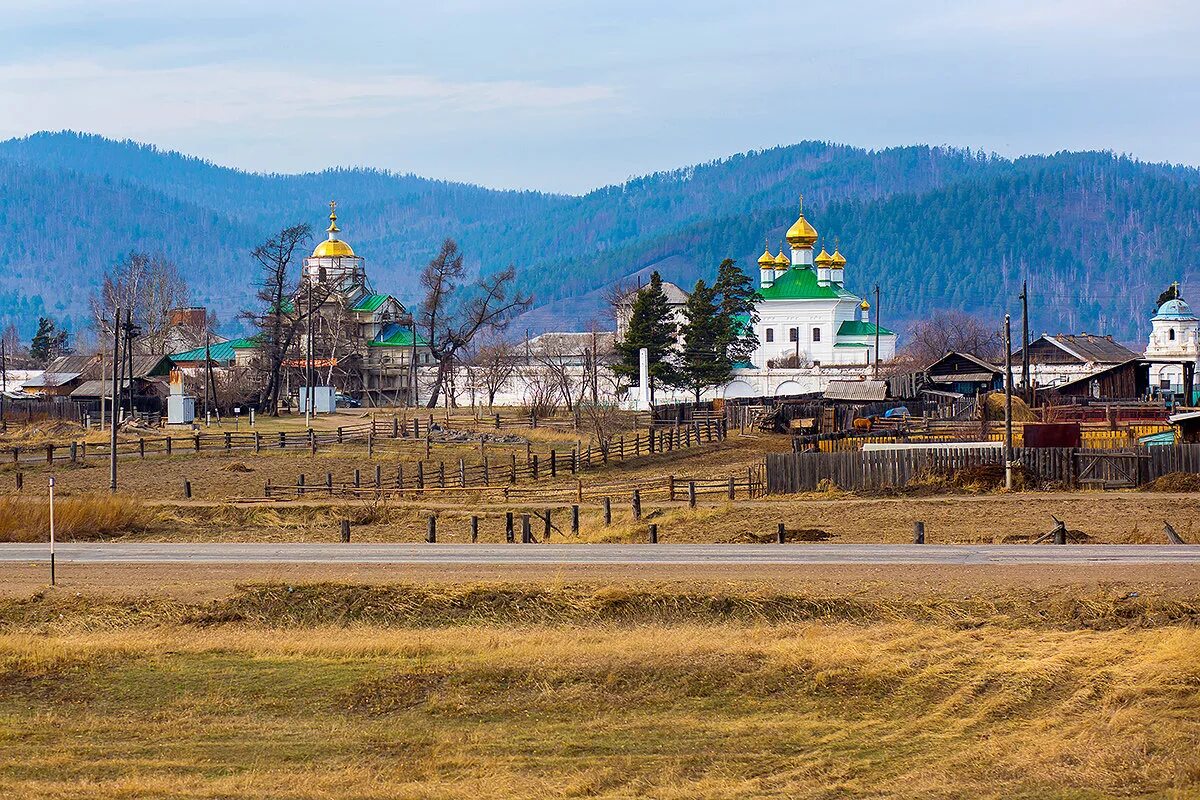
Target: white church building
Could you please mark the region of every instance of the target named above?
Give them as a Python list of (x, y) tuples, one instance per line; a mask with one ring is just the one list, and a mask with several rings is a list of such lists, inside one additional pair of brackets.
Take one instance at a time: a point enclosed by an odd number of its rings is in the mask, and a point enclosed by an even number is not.
[(1152, 329), (1144, 356), (1150, 363), (1149, 384), (1156, 389), (1181, 392), (1184, 386), (1184, 361), (1200, 366), (1200, 344), (1197, 339), (1200, 334), (1200, 320), (1183, 299), (1177, 297), (1163, 302), (1151, 319)]

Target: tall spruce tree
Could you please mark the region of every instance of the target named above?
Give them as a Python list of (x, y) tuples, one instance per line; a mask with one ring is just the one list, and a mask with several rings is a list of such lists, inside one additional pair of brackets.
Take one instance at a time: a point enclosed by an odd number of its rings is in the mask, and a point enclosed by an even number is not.
[(695, 285), (684, 311), (686, 321), (683, 327), (684, 344), (679, 371), (678, 384), (691, 390), (697, 402), (705, 389), (727, 383), (732, 374), (733, 364), (727, 354), (727, 337), (729, 326), (717, 304), (716, 291), (701, 279)]
[(754, 287), (753, 280), (739, 267), (734, 259), (728, 258), (721, 262), (713, 289), (717, 297), (719, 313), (723, 328), (720, 348), (724, 358), (733, 365), (748, 362), (759, 343), (753, 324), (759, 320), (755, 305), (763, 299)]
[(42, 316), (38, 322), (38, 328), (30, 343), (29, 354), (31, 359), (39, 364), (45, 365), (59, 356), (68, 355), (70, 351), (67, 345), (69, 334), (66, 330), (58, 330), (53, 321)]
[(613, 367), (616, 373), (634, 383), (640, 378), (639, 351), (643, 348), (648, 350), (651, 401), (657, 385), (673, 386), (678, 379), (676, 365), (677, 326), (663, 287), (660, 274), (655, 270), (648, 285), (639, 290), (632, 304), (631, 312), (625, 338), (616, 345), (618, 363)]

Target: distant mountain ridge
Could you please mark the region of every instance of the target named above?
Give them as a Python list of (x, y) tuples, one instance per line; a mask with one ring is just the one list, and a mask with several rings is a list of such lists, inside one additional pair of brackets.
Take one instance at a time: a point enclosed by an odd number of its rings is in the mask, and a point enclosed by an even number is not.
[(878, 282), (885, 321), (897, 325), (953, 307), (998, 320), (1006, 310), (1015, 312), (1022, 278), (1029, 277), (1033, 330), (1104, 332), (1137, 344), (1145, 334), (1155, 297), (1170, 281), (1181, 280), (1186, 298), (1200, 259), (1200, 171), (1190, 167), (1149, 164), (1096, 151), (1007, 159), (962, 150), (915, 146), (874, 151), (810, 141), (646, 176), (577, 196), (492, 189), (370, 169), (335, 169), (299, 175), (251, 174), (146, 145), (63, 131), (0, 142), (0, 213), (7, 239), (0, 256), (0, 325), (16, 319), (25, 335), (45, 312), (77, 328), (86, 324), (86, 298), (108, 267), (130, 248), (164, 252), (188, 275), (196, 303), (210, 306), (226, 321), (252, 302), (254, 269), (248, 252), (275, 229), (302, 219), (323, 230), (328, 199), (337, 198), (343, 235), (365, 259), (375, 286), (413, 302), (418, 273), (447, 235), (459, 240), (473, 269), (490, 271), (514, 264), (537, 302), (518, 329), (579, 328), (604, 317), (603, 287), (662, 266), (664, 277), (685, 286), (711, 275), (722, 258), (735, 257), (752, 273), (765, 238), (775, 252), (804, 192), (806, 213), (831, 246), (836, 236), (848, 258), (847, 287), (864, 295)]

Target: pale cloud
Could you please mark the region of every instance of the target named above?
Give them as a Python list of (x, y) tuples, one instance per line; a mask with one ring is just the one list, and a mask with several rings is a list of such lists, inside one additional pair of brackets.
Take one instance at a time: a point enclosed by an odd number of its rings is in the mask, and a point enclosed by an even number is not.
[(502, 112), (570, 115), (597, 113), (618, 99), (612, 88), (596, 85), (549, 86), (533, 82), (505, 81), (452, 82), (423, 75), (317, 75), (236, 65), (206, 65), (161, 69), (138, 69), (106, 65), (91, 61), (60, 61), (46, 66), (28, 63), (0, 66), (0, 106), (23, 109), (19, 116), (6, 118), (7, 133), (13, 135), (35, 128), (80, 127), (80, 120), (104, 128), (145, 126), (152, 129), (174, 130), (233, 125), (253, 126), (266, 121), (344, 122), (404, 114), (421, 115), (427, 124), (435, 122), (437, 113), (473, 112), (483, 114)]

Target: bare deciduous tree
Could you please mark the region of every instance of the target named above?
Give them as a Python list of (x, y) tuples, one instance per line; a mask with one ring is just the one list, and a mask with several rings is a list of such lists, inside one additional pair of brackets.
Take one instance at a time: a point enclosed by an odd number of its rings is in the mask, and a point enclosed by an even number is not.
[(426, 330), (430, 353), (438, 362), (437, 374), (427, 400), (427, 407), (435, 408), (449, 380), (459, 355), (481, 332), (500, 332), (515, 314), (529, 307), (533, 299), (514, 289), (515, 267), (510, 267), (498, 273), (483, 277), (470, 287), (464, 286), (463, 257), (454, 241), (447, 238), (438, 254), (422, 272), (420, 282), (425, 291), (425, 296), (420, 305), (419, 324)]
[(170, 310), (187, 305), (189, 293), (187, 284), (174, 263), (161, 256), (136, 251), (130, 253), (105, 276), (99, 291), (93, 294), (89, 301), (94, 327), (103, 340), (111, 337), (113, 310), (118, 307), (132, 311), (133, 319), (143, 328), (136, 345), (143, 353), (158, 355), (165, 353), (169, 329)]
[(928, 366), (952, 351), (966, 353), (991, 363), (1003, 361), (1005, 355), (1002, 335), (997, 327), (993, 327), (978, 318), (957, 310), (935, 312), (929, 319), (916, 322), (912, 327), (902, 355), (923, 368)]
[(517, 347), (510, 342), (498, 339), (476, 347), (468, 362), (473, 384), (481, 388), (486, 396), (489, 409), (494, 405), (496, 395), (508, 385), (517, 367), (519, 356)]
[(278, 416), (284, 362), (307, 312), (298, 313), (292, 302), (296, 292), (296, 285), (291, 274), (291, 266), (297, 250), (310, 236), (311, 230), (308, 224), (299, 224), (282, 229), (252, 251), (252, 255), (261, 267), (256, 298), (265, 306), (261, 312), (247, 311), (242, 315), (259, 328), (258, 358), (260, 370), (265, 374), (266, 380), (259, 394), (260, 406), (273, 416)]

